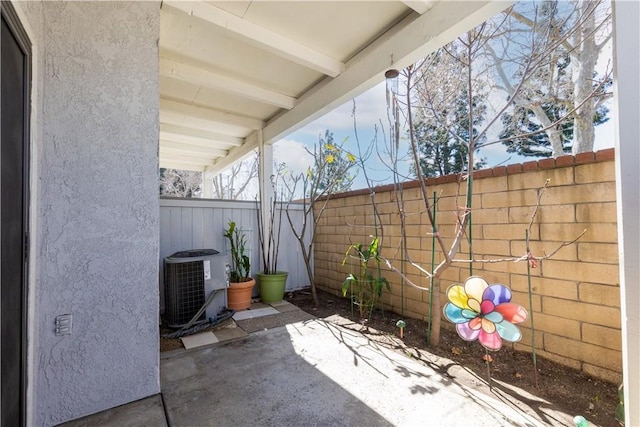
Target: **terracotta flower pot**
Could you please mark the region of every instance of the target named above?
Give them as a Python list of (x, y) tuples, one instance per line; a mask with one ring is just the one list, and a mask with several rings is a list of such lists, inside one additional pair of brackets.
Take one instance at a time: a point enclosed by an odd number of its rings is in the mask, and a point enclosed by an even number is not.
[(255, 285), (255, 279), (251, 279), (247, 281), (236, 283), (230, 283), (227, 289), (227, 305), (229, 309), (237, 311), (248, 309), (250, 307), (253, 288)]

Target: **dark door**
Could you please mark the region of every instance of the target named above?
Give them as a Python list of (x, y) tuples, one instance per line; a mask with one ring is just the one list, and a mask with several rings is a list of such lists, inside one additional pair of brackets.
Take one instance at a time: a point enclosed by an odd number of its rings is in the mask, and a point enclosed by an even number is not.
[(0, 349), (1, 365), (1, 426), (25, 425), (26, 299), (26, 269), (28, 177), (30, 55), (30, 45), (11, 5), (3, 1), (1, 5), (1, 58), (0, 163), (0, 240), (0, 256), (1, 304), (0, 311), (1, 333)]

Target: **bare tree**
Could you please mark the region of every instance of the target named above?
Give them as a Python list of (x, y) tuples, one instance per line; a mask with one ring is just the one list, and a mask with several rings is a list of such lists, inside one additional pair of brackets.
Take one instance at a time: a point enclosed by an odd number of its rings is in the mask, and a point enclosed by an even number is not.
[[(307, 172), (292, 176), (287, 173), (286, 165), (278, 165), (278, 172), (283, 177), (283, 181), (288, 194), (286, 209), (286, 215), (292, 231), (298, 242), (303, 256), (315, 306), (318, 302), (314, 273), (310, 263), (313, 252), (315, 233), (319, 222), (332, 195), (338, 191), (343, 191), (349, 188), (356, 175), (348, 173), (356, 161), (356, 156), (344, 149), (346, 139), (339, 143), (334, 143), (331, 133), (327, 131), (324, 139), (320, 136), (319, 143), (315, 144), (313, 150), (307, 150), (314, 158), (314, 165), (308, 168)], [(300, 224), (292, 218), (292, 204), (298, 204), (302, 206), (303, 216)], [(296, 200), (295, 196), (301, 190), (303, 198)]]
[(202, 189), (201, 190), (202, 178), (202, 172), (190, 171), (181, 170), (160, 168), (160, 196), (178, 197), (187, 198), (197, 198), (201, 197)]
[[(445, 270), (455, 264), (467, 265), (477, 263), (536, 261), (549, 258), (563, 247), (575, 242), (581, 235), (572, 241), (563, 243), (543, 256), (537, 257), (528, 252), (517, 256), (501, 259), (479, 259), (474, 256), (468, 235), (472, 209), (473, 177), (468, 165), (475, 165), (475, 155), (478, 148), (501, 140), (484, 142), (493, 126), (499, 123), (500, 117), (521, 100), (529, 98), (534, 83), (541, 78), (540, 68), (548, 67), (552, 63), (560, 45), (581, 28), (581, 23), (562, 38), (545, 38), (535, 31), (519, 34), (517, 50), (523, 59), (513, 69), (510, 94), (500, 105), (496, 105), (483, 121), (478, 121), (474, 115), (479, 113), (478, 102), (486, 97), (487, 84), (492, 81), (493, 64), (487, 61), (487, 50), (491, 41), (503, 32), (504, 24), (509, 16), (509, 12), (496, 20), (487, 22), (460, 36), (456, 41), (418, 63), (408, 67), (401, 74), (399, 87), (391, 95), (395, 121), (390, 147), (399, 145), (399, 118), (404, 117), (408, 130), (409, 150), (417, 177), (423, 208), (418, 214), (426, 216), (430, 224), (439, 261), (430, 267), (413, 260), (406, 244), (399, 244), (394, 255), (382, 257), (387, 267), (401, 276), (405, 284), (432, 294), (434, 311), (431, 315), (431, 344), (438, 345), (440, 334), (440, 277)], [(434, 217), (431, 195), (420, 165), (421, 157), (415, 130), (415, 118), (431, 120), (434, 125), (446, 130), (452, 139), (466, 145), (467, 169), (458, 175), (458, 190), (456, 196), (455, 228), (452, 235), (442, 235)], [(599, 92), (605, 81), (591, 88), (585, 99), (576, 101), (561, 118), (532, 132), (516, 135), (521, 138), (533, 133), (546, 132), (565, 120), (571, 120), (574, 113)], [(460, 101), (460, 93), (465, 95), (468, 131), (464, 132), (456, 131), (450, 127), (449, 119)], [(408, 231), (401, 181), (397, 179), (395, 187), (402, 238), (406, 242)], [(408, 273), (398, 262), (406, 262), (410, 271), (428, 279), (431, 286), (425, 287), (413, 282)], [(431, 70), (449, 66), (455, 63), (455, 75), (444, 73), (432, 74)], [(469, 257), (460, 257), (458, 254), (464, 241), (469, 245)], [(532, 214), (532, 222), (538, 209), (537, 205)], [(534, 29), (539, 26), (534, 16)], [(373, 196), (374, 214), (377, 210)], [(398, 176), (398, 171), (394, 168), (394, 176)]]
[(242, 200), (250, 200), (254, 198), (255, 194), (247, 192), (248, 186), (258, 178), (258, 155), (256, 151), (254, 155), (240, 162), (235, 163), (232, 167), (214, 177), (212, 185), (213, 193), (212, 197), (219, 199)]
[[(415, 113), (411, 130), (417, 141), (420, 156), (420, 165), (425, 176), (437, 176), (460, 172), (467, 169), (468, 132), (473, 132), (476, 136), (487, 115), (487, 100), (490, 86), (485, 75), (475, 75), (472, 81), (473, 97), (472, 110), (469, 110), (469, 90), (465, 77), (469, 72), (469, 64), (463, 59), (467, 54), (466, 49), (462, 42), (457, 41), (430, 55), (423, 64), (416, 69), (414, 95)], [(485, 164), (482, 159), (477, 159), (474, 168), (482, 168)], [(475, 140), (475, 147), (486, 141), (486, 136)], [(439, 84), (434, 84), (437, 79)]]
[[(510, 120), (502, 120), (508, 128), (517, 126), (513, 119), (522, 118), (524, 110), (524, 132), (521, 128), (501, 133), (505, 136), (512, 136), (530, 131), (544, 130), (544, 142), (549, 141), (551, 155), (557, 157), (570, 149), (573, 154), (593, 150), (595, 136), (594, 126), (605, 121), (607, 110), (602, 104), (612, 95), (605, 90), (611, 83), (611, 70), (607, 70), (603, 75), (598, 75), (595, 68), (601, 53), (611, 38), (611, 8), (609, 0), (578, 0), (570, 2), (547, 1), (538, 3), (520, 2), (504, 13), (502, 23), (495, 33), (482, 47), (493, 68), (494, 87), (503, 91), (512, 102)], [(533, 139), (529, 136), (528, 142), (538, 146), (534, 154), (546, 153), (545, 148), (540, 146), (541, 138)], [(526, 155), (528, 150), (519, 150), (517, 145), (512, 149)], [(512, 144), (518, 144), (518, 137), (508, 140)], [(526, 79), (520, 78), (527, 73), (531, 75)], [(529, 123), (529, 114), (535, 119)]]

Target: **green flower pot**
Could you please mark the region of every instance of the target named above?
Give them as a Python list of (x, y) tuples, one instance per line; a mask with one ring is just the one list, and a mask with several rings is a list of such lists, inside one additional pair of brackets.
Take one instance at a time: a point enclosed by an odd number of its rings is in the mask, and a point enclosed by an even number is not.
[(277, 273), (271, 274), (258, 273), (257, 275), (259, 284), (261, 301), (265, 303), (273, 303), (282, 301), (285, 292), (286, 282), (288, 276), (287, 272), (278, 271)]

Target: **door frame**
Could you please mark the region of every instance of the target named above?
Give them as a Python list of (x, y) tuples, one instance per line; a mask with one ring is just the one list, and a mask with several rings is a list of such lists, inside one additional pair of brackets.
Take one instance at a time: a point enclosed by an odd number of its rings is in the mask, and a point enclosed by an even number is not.
[(23, 218), (23, 272), (23, 278), (21, 286), (22, 300), (21, 345), (21, 388), (20, 392), (22, 425), (27, 425), (27, 389), (28, 353), (27, 333), (29, 325), (28, 320), (29, 281), (30, 223), (30, 175), (31, 119), (32, 64), (32, 45), (29, 37), (22, 24), (14, 7), (10, 1), (2, 0), (0, 4), (0, 14), (5, 21), (25, 56), (24, 73), (25, 89), (23, 95), (23, 186), (22, 190)]

